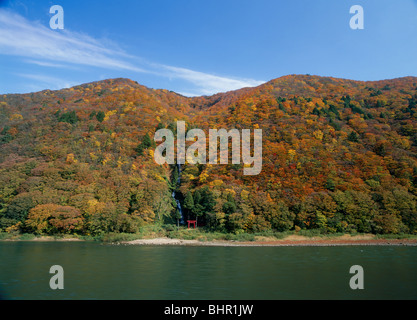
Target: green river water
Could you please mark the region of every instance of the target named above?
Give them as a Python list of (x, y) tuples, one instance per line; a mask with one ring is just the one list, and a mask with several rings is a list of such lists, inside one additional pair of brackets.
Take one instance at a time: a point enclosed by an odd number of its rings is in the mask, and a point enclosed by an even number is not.
[[(3, 299), (83, 299), (188, 300), (225, 299), (242, 300), (315, 299), (417, 299), (417, 246), (349, 246), (307, 247), (231, 247), (108, 245), (92, 242), (2, 242), (0, 244), (0, 290)], [(361, 265), (364, 271), (364, 289), (352, 290), (348, 284), (353, 274), (349, 273), (351, 265)], [(60, 265), (63, 269), (64, 289), (51, 290), (49, 283), (52, 276), (49, 272), (51, 265)]]

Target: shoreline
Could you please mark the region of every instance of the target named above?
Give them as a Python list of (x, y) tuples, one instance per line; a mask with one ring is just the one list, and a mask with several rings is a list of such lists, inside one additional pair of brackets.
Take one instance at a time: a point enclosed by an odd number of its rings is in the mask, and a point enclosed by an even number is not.
[[(352, 236), (348, 234), (340, 236), (327, 238), (323, 237), (310, 237), (295, 235), (290, 235), (282, 239), (278, 239), (269, 237), (258, 237), (253, 241), (223, 240), (211, 240), (197, 239), (189, 240), (178, 238), (158, 237), (137, 239), (133, 240), (108, 242), (102, 241), (97, 243), (120, 245), (137, 245), (160, 246), (207, 246), (240, 247), (256, 247), (297, 246), (417, 246), (417, 238), (411, 239), (404, 238), (402, 239), (376, 239), (374, 235), (356, 235)], [(41, 236), (36, 238), (26, 239), (10, 238), (0, 240), (7, 242), (19, 242), (23, 241), (32, 242), (81, 242), (90, 240), (81, 239), (76, 237), (71, 237), (57, 238), (50, 236)]]
[(164, 246), (168, 245), (179, 246), (218, 246), (249, 247), (296, 246), (375, 246), (379, 245), (394, 246), (417, 246), (417, 239), (368, 239), (363, 236), (349, 237), (351, 236), (343, 236), (333, 239), (311, 238), (292, 236), (281, 239), (273, 240), (269, 239), (253, 241), (213, 240), (209, 241), (174, 239), (164, 237), (160, 238), (142, 239), (127, 241), (122, 241), (117, 244), (130, 245), (143, 245)]

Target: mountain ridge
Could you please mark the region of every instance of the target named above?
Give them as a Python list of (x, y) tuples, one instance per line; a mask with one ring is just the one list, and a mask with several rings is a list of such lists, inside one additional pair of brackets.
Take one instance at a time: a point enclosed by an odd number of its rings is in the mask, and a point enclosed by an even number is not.
[(186, 98), (193, 98), (212, 97), (238, 91), (249, 91), (253, 89), (258, 89), (264, 86), (277, 83), (289, 79), (301, 80), (302, 79), (324, 79), (336, 81), (341, 81), (354, 83), (371, 84), (375, 85), (380, 84), (384, 84), (388, 82), (403, 81), (412, 81), (417, 82), (417, 76), (404, 76), (392, 78), (388, 78), (379, 80), (356, 80), (347, 78), (343, 78), (331, 76), (325, 76), (305, 74), (290, 74), (288, 75), (284, 75), (267, 81), (257, 86), (248, 87), (220, 92), (209, 95), (201, 95), (188, 97), (174, 91), (162, 88), (152, 88), (141, 84), (137, 81), (127, 78), (120, 77), (94, 81), (84, 83), (75, 85), (68, 88), (54, 89), (43, 89), (43, 90), (25, 93), (0, 93), (2, 95), (20, 95), (33, 94), (43, 92), (54, 92), (79, 87), (84, 87), (90, 85), (99, 85), (108, 83), (117, 84), (128, 84), (141, 87), (150, 90), (162, 91), (167, 92), (167, 91)]
[[(0, 229), (7, 232), (29, 232), (43, 234), (71, 233), (98, 234), (113, 232), (137, 232), (141, 226), (152, 224), (175, 224), (177, 217), (171, 194), (176, 191), (187, 218), (197, 218), (207, 230), (237, 233), (275, 232), (310, 229), (326, 232), (417, 233), (417, 77), (407, 77), (376, 81), (359, 81), (307, 75), (288, 75), (267, 82), (259, 86), (199, 97), (186, 97), (165, 89), (152, 89), (125, 78), (106, 79), (59, 90), (44, 90), (36, 93), (0, 95)], [(188, 129), (199, 128), (207, 132), (212, 128), (263, 129), (262, 172), (255, 176), (243, 176), (243, 164), (211, 165), (182, 165), (181, 184), (177, 183), (177, 167), (156, 164), (153, 156), (156, 145), (152, 138), (156, 130), (166, 128), (176, 133), (176, 123), (184, 120)]]

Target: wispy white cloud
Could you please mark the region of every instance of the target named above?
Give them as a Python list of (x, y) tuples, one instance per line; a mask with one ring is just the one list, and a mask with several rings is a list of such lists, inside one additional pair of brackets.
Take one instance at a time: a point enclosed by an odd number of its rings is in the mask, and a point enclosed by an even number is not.
[(131, 64), (122, 59), (129, 56), (120, 50), (105, 47), (97, 40), (89, 36), (78, 33), (65, 30), (58, 32), (50, 29), (37, 22), (28, 20), (17, 14), (0, 8), (0, 45), (1, 53), (11, 55), (29, 57), (35, 59), (49, 60), (80, 65), (86, 65), (105, 68), (121, 69), (139, 72), (146, 71)]
[[(187, 91), (191, 90), (196, 93), (186, 95), (207, 95), (237, 89), (244, 87), (260, 85), (263, 81), (225, 77), (173, 66), (169, 66), (147, 61), (138, 56), (126, 53), (114, 44), (107, 40), (97, 40), (87, 35), (66, 30), (55, 31), (35, 21), (30, 21), (15, 13), (4, 9), (0, 9), (0, 53), (6, 55), (25, 57), (25, 62), (51, 68), (60, 68), (68, 66), (87, 66), (140, 73), (145, 73), (160, 77), (185, 81), (189, 83), (191, 87)], [(57, 85), (70, 82), (43, 75), (21, 74), (21, 76), (46, 83), (53, 83)]]
[[(40, 84), (46, 85), (48, 89), (56, 90), (59, 89), (64, 88), (68, 88), (77, 85), (77, 83), (72, 81), (68, 81), (61, 78), (44, 75), (40, 74), (20, 73), (15, 73), (17, 76), (33, 80)], [(39, 85), (36, 86), (39, 87)]]
[(226, 77), (218, 76), (201, 72), (195, 71), (189, 69), (177, 67), (161, 65), (161, 68), (165, 68), (167, 70), (170, 77), (186, 80), (196, 85), (200, 90), (202, 94), (212, 94), (216, 92), (223, 92), (245, 87), (250, 87), (257, 86), (263, 83), (265, 81), (260, 81), (249, 79), (237, 79)]
[(46, 61), (42, 61), (36, 60), (28, 59), (24, 61), (30, 64), (36, 65), (44, 67), (59, 68), (64, 68), (68, 67), (68, 66), (64, 64), (56, 63)]

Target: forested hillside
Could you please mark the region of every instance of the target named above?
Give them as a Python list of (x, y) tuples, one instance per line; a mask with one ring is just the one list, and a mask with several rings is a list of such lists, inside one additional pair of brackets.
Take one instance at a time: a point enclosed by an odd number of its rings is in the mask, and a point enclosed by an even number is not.
[[(146, 224), (177, 224), (178, 213), (171, 194), (174, 189), (181, 200), (185, 218), (198, 219), (198, 224), (208, 230), (238, 233), (249, 232), (319, 229), (323, 232), (417, 233), (417, 120), (417, 78), (410, 77), (373, 82), (364, 82), (305, 75), (280, 77), (260, 86), (210, 96), (188, 98), (166, 90), (150, 89), (126, 79), (112, 79), (55, 91), (48, 90), (36, 93), (0, 95), (0, 227), (1, 231), (46, 234), (72, 233), (94, 235), (110, 232), (136, 232)], [(181, 170), (181, 183), (177, 183), (178, 171), (175, 166), (155, 164), (153, 135), (158, 128), (169, 128), (175, 133), (177, 119), (185, 121), (188, 129), (199, 128), (207, 132), (211, 128), (263, 129), (263, 172), (254, 176), (243, 176), (243, 164), (215, 165), (182, 165)]]

